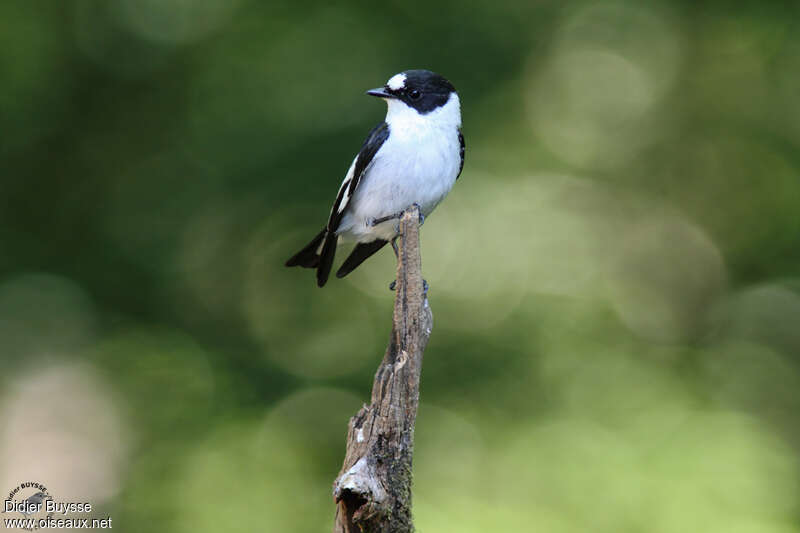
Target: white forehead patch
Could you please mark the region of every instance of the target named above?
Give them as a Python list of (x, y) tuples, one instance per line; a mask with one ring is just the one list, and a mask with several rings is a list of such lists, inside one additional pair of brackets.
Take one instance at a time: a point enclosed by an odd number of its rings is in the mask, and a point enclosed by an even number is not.
[(387, 83), (388, 88), (392, 90), (399, 90), (405, 87), (406, 75), (402, 73), (399, 73), (390, 78)]

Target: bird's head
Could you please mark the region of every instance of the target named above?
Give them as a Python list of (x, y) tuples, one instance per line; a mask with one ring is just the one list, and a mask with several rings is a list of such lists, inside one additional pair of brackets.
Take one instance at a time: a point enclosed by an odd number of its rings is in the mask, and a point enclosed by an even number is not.
[(436, 73), (426, 70), (407, 70), (392, 76), (383, 87), (369, 90), (367, 94), (384, 99), (388, 104), (387, 122), (392, 123), (392, 119), (402, 119), (412, 117), (427, 117), (434, 120), (446, 122), (455, 122), (456, 127), (460, 125), (460, 102), (454, 86), (444, 77)]
[(45, 492), (39, 491), (31, 496), (25, 500), (31, 503), (39, 503), (48, 498), (48, 496)]

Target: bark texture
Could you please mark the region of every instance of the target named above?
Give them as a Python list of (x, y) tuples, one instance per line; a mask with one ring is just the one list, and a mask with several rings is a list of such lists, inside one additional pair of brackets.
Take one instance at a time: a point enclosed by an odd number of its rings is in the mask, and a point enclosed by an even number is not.
[(406, 533), (413, 531), (411, 508), (412, 460), (415, 422), (419, 398), (419, 383), (423, 353), (431, 332), (433, 317), (423, 290), (419, 236), (419, 212), (416, 207), (407, 210), (400, 220), (399, 253), (392, 333), (382, 362), (375, 375), (370, 406), (365, 405), (349, 422), (346, 455), (340, 472), (334, 483), (334, 499), (337, 506), (334, 533)]

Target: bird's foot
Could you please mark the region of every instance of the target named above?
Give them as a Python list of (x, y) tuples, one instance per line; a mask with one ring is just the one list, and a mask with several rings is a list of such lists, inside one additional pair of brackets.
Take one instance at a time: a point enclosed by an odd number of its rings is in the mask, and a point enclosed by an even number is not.
[[(393, 214), (382, 217), (374, 218), (368, 218), (366, 221), (366, 225), (369, 227), (373, 227), (377, 225), (387, 221), (400, 219), (404, 214), (408, 210), (403, 210)], [(419, 223), (420, 225), (424, 224), (425, 218), (422, 212), (421, 207), (418, 203), (414, 202), (412, 206), (417, 208), (419, 215)], [(399, 234), (399, 222), (396, 229)]]
[[(423, 278), (423, 296), (427, 295), (429, 289), (429, 285), (427, 281)], [(389, 290), (391, 291), (395, 291), (396, 289), (397, 280), (395, 278), (389, 285)]]
[(367, 220), (367, 226), (373, 227), (384, 222), (392, 220), (398, 219), (403, 216), (401, 215), (405, 212), (401, 211), (396, 213), (382, 217), (376, 218), (371, 218)]
[(421, 227), (424, 223), (426, 216), (422, 213), (422, 209), (419, 203), (414, 202), (411, 207), (416, 207), (418, 211), (419, 220), (419, 224)]

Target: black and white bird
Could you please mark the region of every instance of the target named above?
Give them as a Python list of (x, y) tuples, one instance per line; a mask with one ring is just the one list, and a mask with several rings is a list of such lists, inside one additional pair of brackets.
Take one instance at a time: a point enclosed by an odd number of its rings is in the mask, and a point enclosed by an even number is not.
[(344, 178), (333, 206), (327, 224), (310, 243), (287, 261), (286, 265), (317, 269), (317, 285), (321, 287), (328, 281), (338, 242), (357, 242), (356, 246), (338, 270), (337, 277), (344, 277), (390, 241), (396, 250), (394, 239), (398, 236), (396, 219), (410, 206), (417, 204), (423, 217), (428, 216), (450, 191), (463, 168), (465, 144), (461, 129), (460, 100), (453, 85), (439, 74), (426, 70), (408, 70), (392, 76), (384, 87), (370, 90), (366, 94), (382, 98), (388, 105), (385, 121), (370, 132)]

